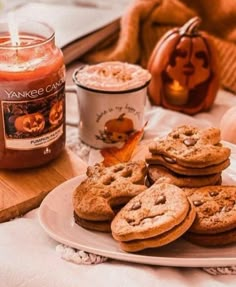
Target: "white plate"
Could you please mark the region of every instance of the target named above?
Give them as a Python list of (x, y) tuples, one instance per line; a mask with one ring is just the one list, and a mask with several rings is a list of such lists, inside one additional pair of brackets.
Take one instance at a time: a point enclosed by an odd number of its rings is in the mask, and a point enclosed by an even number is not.
[[(114, 240), (110, 234), (90, 231), (83, 228), (74, 223), (72, 203), (72, 193), (74, 189), (86, 176), (79, 176), (63, 183), (57, 187), (45, 197), (39, 209), (39, 219), (42, 226), (49, 236), (59, 242), (78, 249), (119, 260), (146, 264), (168, 266), (191, 267), (223, 266), (236, 265), (236, 244), (231, 245), (219, 248), (206, 248), (194, 245), (182, 239), (180, 239), (170, 244), (160, 248), (146, 250), (135, 254), (125, 252), (119, 249), (118, 243)], [(236, 160), (232, 158), (230, 167), (223, 172), (223, 184), (236, 184)]]

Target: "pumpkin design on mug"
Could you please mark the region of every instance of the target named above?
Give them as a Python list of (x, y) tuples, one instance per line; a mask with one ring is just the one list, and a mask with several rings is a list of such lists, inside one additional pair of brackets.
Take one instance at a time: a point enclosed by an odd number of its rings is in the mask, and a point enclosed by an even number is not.
[(107, 143), (114, 143), (123, 142), (127, 140), (130, 135), (134, 132), (134, 126), (133, 121), (129, 118), (125, 116), (125, 113), (123, 113), (116, 118), (109, 119), (105, 124), (104, 127), (104, 131), (100, 131), (100, 136), (97, 136), (97, 138)]
[(157, 105), (161, 105), (167, 108), (183, 112), (189, 114), (194, 114), (202, 110), (208, 110), (212, 105), (219, 87), (218, 62), (216, 54), (216, 50), (208, 35), (204, 32), (198, 30), (201, 20), (197, 17), (193, 17), (186, 24), (179, 28), (175, 28), (166, 33), (157, 44), (153, 51), (148, 63), (148, 69), (152, 75), (152, 79), (148, 88), (149, 95), (152, 102)]

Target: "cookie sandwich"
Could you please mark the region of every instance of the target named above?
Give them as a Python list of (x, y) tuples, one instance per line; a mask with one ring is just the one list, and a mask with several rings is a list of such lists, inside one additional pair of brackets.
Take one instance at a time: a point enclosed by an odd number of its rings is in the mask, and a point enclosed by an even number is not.
[(213, 127), (202, 129), (188, 125), (175, 127), (166, 137), (153, 141), (149, 146), (149, 152), (146, 157), (146, 161), (148, 165), (147, 177), (150, 185), (161, 178), (161, 177), (167, 179), (167, 182), (175, 184), (181, 187), (199, 187), (209, 185), (221, 184), (221, 172), (230, 165), (230, 149), (222, 144), (221, 141), (220, 129)]
[(195, 218), (196, 212), (185, 193), (182, 189), (174, 185), (165, 183), (159, 184), (155, 184), (130, 200), (116, 215), (111, 224), (111, 229), (113, 238), (118, 241), (121, 249), (128, 252), (134, 252), (149, 248), (159, 247), (167, 244), (175, 240), (184, 234), (191, 226)]
[(221, 246), (236, 242), (236, 186), (221, 185), (223, 186), (210, 186), (194, 189), (187, 189), (185, 190), (196, 211), (196, 217), (191, 227), (184, 236), (188, 240), (195, 244), (205, 246)]

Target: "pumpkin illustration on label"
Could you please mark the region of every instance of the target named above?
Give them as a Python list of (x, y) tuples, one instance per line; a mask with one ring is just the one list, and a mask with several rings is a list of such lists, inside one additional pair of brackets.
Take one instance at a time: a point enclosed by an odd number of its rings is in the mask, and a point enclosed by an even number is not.
[(16, 129), (18, 132), (34, 134), (40, 134), (43, 130), (45, 126), (45, 121), (44, 117), (41, 113), (37, 112), (36, 113), (21, 115), (23, 116), (18, 116), (15, 120), (14, 125)]
[(149, 97), (153, 104), (158, 105), (189, 114), (194, 114), (201, 111), (210, 109), (215, 99), (219, 86), (219, 82), (218, 61), (215, 47), (208, 35), (204, 32), (198, 30), (201, 20), (197, 16), (188, 21), (185, 25), (180, 28), (175, 28), (166, 33), (157, 44), (152, 53), (148, 63), (148, 69), (152, 75), (152, 79), (149, 85), (148, 90)]
[(49, 121), (51, 125), (56, 125), (60, 124), (63, 118), (63, 101), (61, 100), (62, 101), (57, 101), (51, 108), (49, 115)]
[(124, 113), (121, 114), (121, 115), (116, 118), (108, 120), (105, 124), (104, 127), (104, 131), (101, 132), (100, 136), (96, 137), (107, 143), (112, 143), (123, 142), (127, 140), (130, 135), (134, 132), (134, 126), (133, 122), (130, 118), (126, 117)]

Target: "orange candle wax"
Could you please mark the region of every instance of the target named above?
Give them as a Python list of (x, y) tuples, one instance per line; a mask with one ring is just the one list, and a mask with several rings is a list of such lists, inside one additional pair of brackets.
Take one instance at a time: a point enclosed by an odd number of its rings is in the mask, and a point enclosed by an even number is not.
[(65, 144), (65, 69), (62, 52), (55, 46), (53, 30), (45, 24), (34, 22), (36, 23), (26, 23), (19, 27), (19, 43), (13, 47), (11, 43), (10, 37), (5, 26), (0, 26), (0, 168), (15, 169), (33, 167), (43, 165), (58, 156), (63, 149)]

